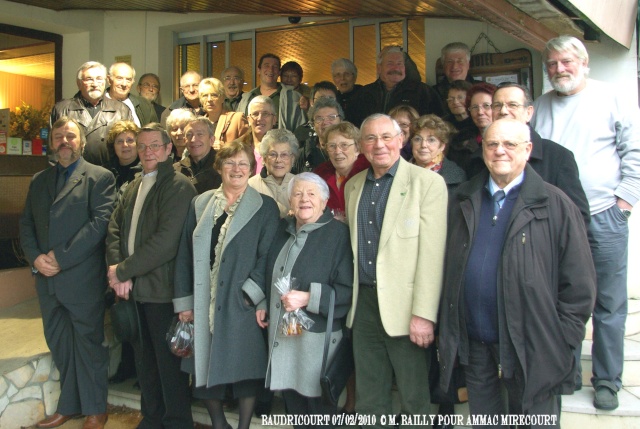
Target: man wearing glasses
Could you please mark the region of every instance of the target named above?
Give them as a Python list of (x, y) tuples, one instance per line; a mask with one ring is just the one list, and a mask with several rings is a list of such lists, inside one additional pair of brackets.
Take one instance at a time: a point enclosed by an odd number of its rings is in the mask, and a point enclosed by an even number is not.
[(116, 154), (108, 152), (106, 138), (109, 130), (114, 123), (121, 120), (132, 120), (131, 110), (124, 104), (119, 101), (106, 98), (105, 94), (107, 71), (105, 66), (98, 62), (90, 61), (85, 63), (78, 69), (76, 82), (79, 90), (72, 98), (59, 101), (53, 107), (50, 119), (50, 126), (62, 117), (66, 116), (77, 121), (82, 128), (86, 138), (86, 143), (84, 147), (83, 158), (90, 163), (108, 168), (110, 158)]
[(163, 128), (166, 124), (166, 118), (170, 115), (172, 110), (183, 108), (189, 109), (197, 116), (204, 116), (205, 113), (200, 104), (199, 92), (198, 88), (199, 84), (202, 79), (199, 73), (195, 71), (187, 71), (180, 77), (180, 88), (182, 95), (179, 99), (173, 102), (162, 114), (161, 121)]
[[(506, 118), (493, 122), (485, 131), (482, 150), (487, 169), (459, 186), (448, 212), (447, 255), (456, 255), (446, 260), (439, 326), (440, 386), (447, 392), (457, 358), (465, 371), (471, 418), (485, 419), (473, 427), (489, 424), (504, 428), (514, 425), (530, 427), (560, 427), (561, 395), (573, 393), (574, 375), (573, 349), (580, 349), (595, 295), (595, 271), (589, 250), (585, 223), (576, 205), (559, 189), (545, 182), (527, 162), (532, 150), (529, 128), (517, 120)], [(522, 415), (526, 418), (545, 415), (546, 422), (521, 421), (504, 424), (501, 415)], [(507, 390), (507, 402), (500, 391)]]
[(121, 299), (135, 299), (139, 316), (142, 344), (135, 346), (137, 370), (142, 397), (141, 404), (143, 420), (138, 427), (193, 427), (192, 421), (188, 375), (180, 370), (180, 358), (172, 354), (166, 343), (165, 336), (174, 314), (172, 300), (174, 295), (173, 278), (175, 258), (182, 229), (182, 221), (186, 216), (191, 201), (197, 192), (187, 177), (175, 171), (172, 165), (170, 137), (159, 124), (150, 124), (139, 132), (136, 145), (143, 171), (126, 189), (110, 220), (107, 238), (107, 257), (109, 285)]
[(166, 108), (161, 105), (161, 97), (160, 93), (161, 87), (159, 77), (153, 73), (144, 73), (139, 79), (137, 87), (138, 94), (152, 103), (158, 119), (161, 118), (163, 113)]
[(224, 111), (227, 112), (232, 112), (236, 111), (242, 97), (244, 81), (244, 74), (243, 70), (235, 66), (231, 66), (223, 71), (221, 75), (221, 80), (223, 84), (225, 92)]
[(140, 127), (152, 122), (158, 122), (159, 118), (150, 102), (144, 98), (130, 93), (132, 86), (135, 81), (135, 69), (128, 64), (120, 62), (112, 64), (109, 69), (108, 80), (110, 86), (107, 90), (106, 95), (108, 98), (120, 101), (126, 105), (131, 110), (134, 122)]

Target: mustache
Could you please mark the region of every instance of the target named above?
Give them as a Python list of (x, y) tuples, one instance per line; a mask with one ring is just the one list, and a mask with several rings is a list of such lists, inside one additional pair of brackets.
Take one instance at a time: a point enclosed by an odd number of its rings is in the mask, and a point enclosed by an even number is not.
[(395, 75), (402, 76), (402, 73), (400, 71), (396, 70), (392, 70), (388, 72), (387, 71), (387, 75)]

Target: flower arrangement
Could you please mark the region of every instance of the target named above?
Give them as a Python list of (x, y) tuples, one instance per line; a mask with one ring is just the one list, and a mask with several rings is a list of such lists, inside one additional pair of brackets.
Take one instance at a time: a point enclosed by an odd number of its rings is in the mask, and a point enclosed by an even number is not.
[(39, 136), (40, 129), (49, 126), (49, 113), (51, 109), (44, 108), (39, 110), (28, 104), (22, 101), (22, 106), (15, 107), (15, 112), (10, 112), (10, 123), (9, 136), (14, 137), (19, 137), (23, 139), (32, 139)]

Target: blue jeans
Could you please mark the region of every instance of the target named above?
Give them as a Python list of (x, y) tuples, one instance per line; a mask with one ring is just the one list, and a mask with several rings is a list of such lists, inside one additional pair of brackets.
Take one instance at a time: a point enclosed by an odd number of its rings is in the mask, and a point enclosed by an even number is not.
[(592, 364), (593, 371), (592, 384), (600, 380), (606, 380), (614, 383), (619, 389), (622, 385), (621, 378), (623, 369), (624, 357), (624, 341), (625, 325), (627, 314), (627, 275), (628, 241), (629, 233), (627, 219), (616, 204), (608, 209), (592, 216), (588, 231), (590, 245), (597, 277), (597, 290), (596, 301), (592, 319), (593, 329)]

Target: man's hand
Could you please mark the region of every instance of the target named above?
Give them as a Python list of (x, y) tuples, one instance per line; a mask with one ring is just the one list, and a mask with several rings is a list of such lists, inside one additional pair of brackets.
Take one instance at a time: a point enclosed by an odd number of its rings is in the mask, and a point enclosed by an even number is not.
[(132, 279), (130, 279), (123, 282), (118, 282), (114, 284), (110, 284), (110, 286), (115, 292), (118, 297), (127, 300), (129, 299), (129, 294), (133, 287)]
[(617, 198), (617, 203), (618, 207), (622, 210), (632, 210), (633, 208), (633, 206), (623, 199), (619, 198)]
[(178, 313), (180, 321), (185, 323), (192, 322), (194, 319), (194, 314), (193, 310), (187, 310)]
[(47, 255), (50, 259), (53, 266), (58, 268), (60, 271), (60, 267), (55, 256), (53, 249), (47, 253)]
[(60, 272), (60, 268), (54, 256), (53, 258), (47, 254), (41, 254), (35, 259), (34, 263), (34, 267), (43, 275), (48, 277), (52, 277), (56, 275)]
[(435, 339), (434, 328), (434, 323), (431, 321), (418, 316), (413, 315), (410, 324), (410, 340), (418, 346), (424, 348), (426, 348), (433, 343)]
[(116, 275), (116, 271), (117, 265), (112, 265), (108, 267), (108, 271), (107, 273), (109, 286), (113, 288), (115, 284), (120, 283), (120, 281)]
[(257, 323), (261, 328), (265, 328), (267, 327), (269, 323), (267, 319), (267, 314), (266, 310), (262, 309), (256, 311), (256, 317)]
[(305, 292), (293, 290), (282, 296), (281, 300), (286, 311), (290, 312), (300, 308), (304, 307), (308, 304), (310, 296), (310, 292)]

